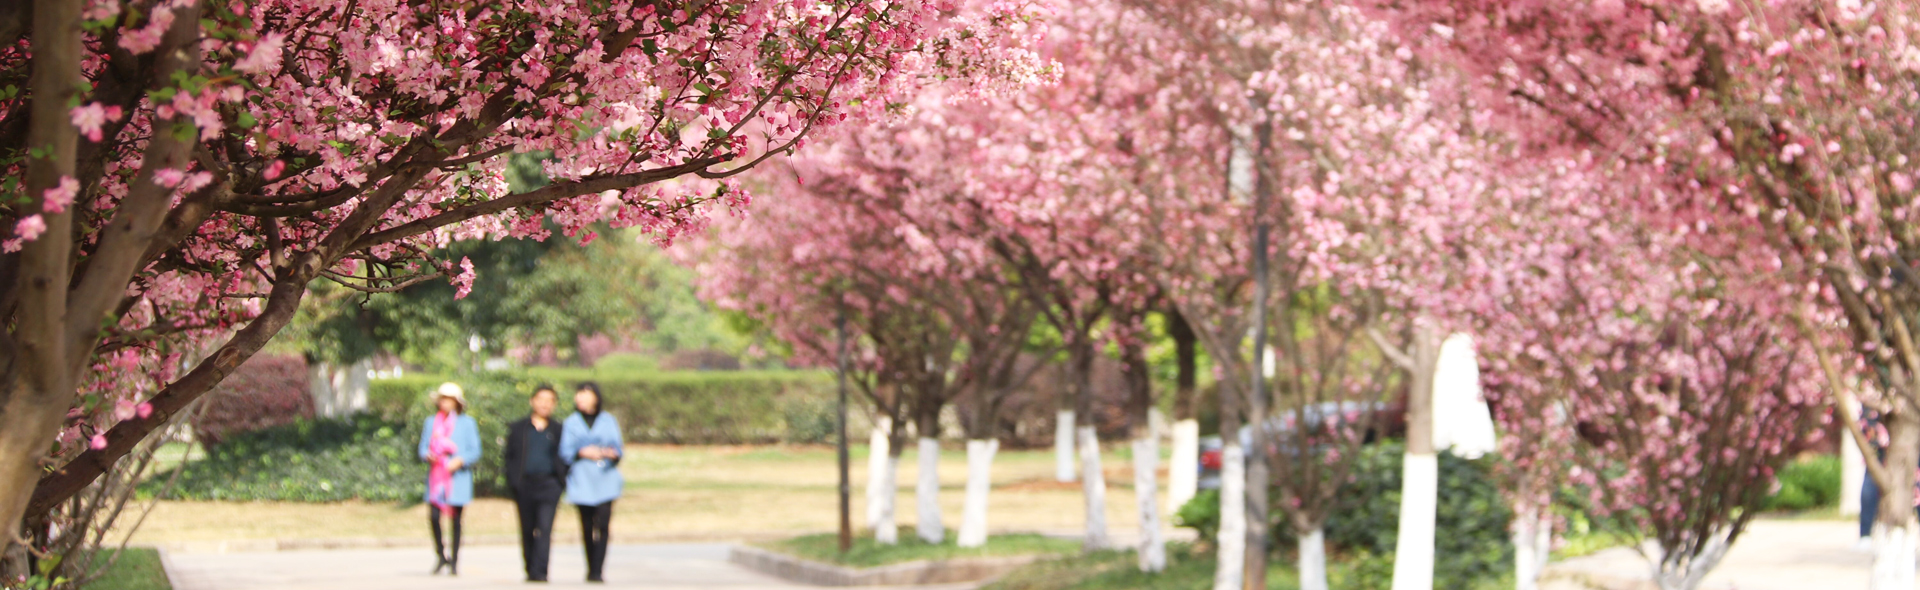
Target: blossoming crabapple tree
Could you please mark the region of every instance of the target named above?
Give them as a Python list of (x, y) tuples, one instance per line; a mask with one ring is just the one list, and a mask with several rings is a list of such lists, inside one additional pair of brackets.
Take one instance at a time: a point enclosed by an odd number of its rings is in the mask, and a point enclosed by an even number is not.
[[(310, 280), (327, 280), (374, 293), (445, 275), (464, 285), (461, 266), (431, 257), (432, 248), (458, 238), (545, 237), (549, 218), (578, 238), (595, 221), (640, 227), (666, 242), (697, 228), (712, 207), (739, 208), (747, 199), (729, 178), (802, 146), (810, 132), (877, 113), (898, 97), (943, 77), (972, 92), (1026, 82), (1038, 67), (1025, 47), (1036, 12), (1024, 3), (743, 1), (682, 4), (619, 2), (591, 7), (533, 3), (424, 4), (275, 0), (243, 4), (194, 1), (46, 0), (7, 7), (32, 13), (0, 27), (0, 165), (5, 165), (0, 311), (8, 318), (6, 379), (0, 393), (0, 522), (43, 512), (76, 492), (261, 347), (291, 317)], [(548, 187), (510, 195), (501, 177), (505, 154), (548, 150)], [(78, 454), (67, 416), (116, 410), (124, 401), (136, 404)], [(218, 345), (184, 372), (161, 342), (178, 335), (199, 335)], [(113, 379), (116, 371), (142, 374), (146, 380)]]

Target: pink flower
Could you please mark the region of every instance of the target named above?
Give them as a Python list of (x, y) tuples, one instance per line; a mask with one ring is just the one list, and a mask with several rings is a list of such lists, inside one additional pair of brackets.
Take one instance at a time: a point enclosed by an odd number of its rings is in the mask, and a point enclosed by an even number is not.
[(36, 239), (47, 229), (47, 225), (41, 215), (35, 214), (21, 219), (17, 224), (15, 230), (15, 236), (26, 241), (31, 241)]
[(270, 181), (279, 178), (284, 171), (286, 166), (284, 161), (276, 159), (268, 165), (262, 174), (263, 179)]
[(234, 70), (249, 73), (262, 73), (276, 68), (281, 60), (281, 54), (285, 38), (284, 33), (274, 32), (267, 35), (259, 40), (248, 55), (234, 64)]
[(136, 415), (136, 408), (133, 402), (126, 400), (116, 402), (113, 415), (117, 421), (123, 421), (131, 419)]
[(147, 402), (143, 402), (135, 405), (135, 414), (138, 418), (145, 419), (151, 416), (154, 411), (152, 404)]
[(50, 213), (62, 213), (74, 200), (78, 194), (79, 186), (77, 180), (70, 177), (63, 177), (57, 186), (44, 191), (44, 210)]
[(98, 143), (103, 139), (102, 128), (107, 121), (119, 120), (123, 110), (118, 106), (103, 106), (98, 101), (70, 109), (70, 117), (73, 123), (88, 140)]
[(460, 264), (461, 272), (453, 277), (451, 281), (456, 288), (455, 299), (461, 299), (465, 297), (470, 293), (475, 276), (475, 272), (472, 264), (469, 258), (463, 258)]
[(182, 170), (170, 168), (162, 168), (154, 172), (153, 177), (154, 182), (162, 186), (171, 188), (179, 186), (186, 176), (186, 173)]
[(103, 434), (96, 434), (89, 439), (89, 447), (93, 450), (103, 450), (109, 445)]

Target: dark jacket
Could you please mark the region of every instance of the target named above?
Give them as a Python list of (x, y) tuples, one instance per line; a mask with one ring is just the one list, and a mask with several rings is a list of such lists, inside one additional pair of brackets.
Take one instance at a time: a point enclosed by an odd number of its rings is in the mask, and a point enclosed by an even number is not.
[(515, 422), (510, 425), (504, 452), (504, 471), (506, 483), (517, 498), (524, 487), (525, 468), (531, 437), (540, 436), (548, 439), (549, 457), (554, 469), (554, 478), (563, 488), (568, 474), (568, 464), (559, 456), (562, 426), (559, 421), (550, 419), (546, 430), (542, 431), (535, 428), (530, 417)]

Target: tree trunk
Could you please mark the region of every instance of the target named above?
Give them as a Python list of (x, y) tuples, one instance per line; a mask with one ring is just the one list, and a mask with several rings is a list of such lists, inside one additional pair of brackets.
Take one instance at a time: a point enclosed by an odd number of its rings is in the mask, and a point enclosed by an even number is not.
[(1392, 586), (1392, 590), (1431, 590), (1433, 585), (1435, 522), (1437, 507), (1438, 466), (1434, 446), (1433, 391), (1443, 334), (1424, 319), (1416, 319), (1413, 331), (1411, 382), (1408, 394), (1406, 454), (1403, 459), (1403, 482)]
[(866, 488), (867, 514), (866, 523), (877, 531), (883, 508), (883, 482), (888, 480), (889, 437), (892, 429), (892, 420), (890, 416), (881, 415), (876, 420), (870, 435), (868, 475)]
[[(1843, 515), (1859, 515), (1862, 511), (1861, 492), (1866, 476), (1864, 457), (1859, 447), (1843, 432), (1839, 443), (1842, 468), (1842, 482), (1839, 501), (1839, 512)], [(1862, 412), (1858, 404), (1850, 402), (1852, 415), (1859, 416)]]
[(1105, 484), (1101, 461), (1097, 430), (1091, 425), (1078, 427), (1079, 437), (1078, 444), (1081, 454), (1081, 462), (1084, 472), (1082, 478), (1086, 510), (1086, 534), (1082, 548), (1088, 552), (1108, 549), (1112, 547), (1106, 520)]
[(1199, 473), (1198, 457), (1199, 451), (1199, 424), (1197, 420), (1189, 418), (1176, 421), (1172, 426), (1172, 455), (1169, 465), (1170, 470), (1167, 509), (1169, 515), (1175, 514), (1196, 495)]
[(879, 505), (878, 517), (875, 521), (874, 534), (877, 543), (887, 545), (898, 544), (898, 532), (896, 515), (897, 497), (897, 477), (902, 449), (902, 445), (889, 445), (888, 453), (880, 476)]
[[(1678, 570), (1670, 571), (1666, 569), (1669, 561), (1664, 553), (1668, 549), (1662, 548), (1663, 554), (1653, 567), (1655, 581), (1661, 590), (1694, 590), (1700, 586), (1706, 576), (1723, 558), (1730, 545), (1726, 536), (1728, 530), (1715, 531), (1698, 554), (1690, 559), (1674, 560)], [(1913, 554), (1911, 550), (1907, 553), (1910, 564)]]
[(1886, 474), (1890, 481), (1880, 482), (1882, 494), (1874, 530), (1875, 557), (1870, 590), (1911, 590), (1915, 584), (1915, 554), (1920, 548), (1920, 526), (1916, 526), (1914, 503), (1915, 465), (1920, 463), (1920, 417), (1908, 411), (1888, 412), (1885, 422), (1891, 438), (1885, 457)]
[[(1225, 436), (1223, 440), (1220, 497), (1221, 506), (1220, 510), (1221, 520), (1216, 551), (1217, 560), (1214, 590), (1242, 590), (1247, 566), (1244, 549), (1247, 537), (1245, 498), (1245, 469), (1246, 461), (1243, 449), (1237, 436)], [(1229, 421), (1223, 418), (1223, 432)]]
[(1158, 436), (1150, 429), (1143, 433), (1137, 433), (1133, 442), (1134, 466), (1134, 484), (1140, 515), (1141, 535), (1137, 552), (1140, 569), (1145, 572), (1160, 572), (1166, 568), (1166, 554), (1157, 498)]
[(975, 439), (967, 441), (968, 470), (962, 520), (957, 543), (961, 547), (983, 547), (988, 539), (988, 512), (992, 465), (1000, 442), (996, 439)]
[(1174, 405), (1174, 422), (1171, 427), (1172, 456), (1170, 462), (1167, 514), (1173, 515), (1196, 495), (1199, 472), (1198, 458), (1199, 450), (1199, 424), (1196, 418), (1197, 396), (1197, 337), (1182, 313), (1171, 313), (1169, 332), (1175, 343), (1176, 365), (1176, 387)]
[(1299, 536), (1298, 563), (1301, 590), (1328, 590), (1329, 586), (1327, 571), (1327, 563), (1324, 525), (1313, 529), (1307, 533)]
[(940, 446), (937, 438), (922, 435), (918, 440), (917, 452), (919, 465), (916, 492), (917, 515), (916, 528), (918, 537), (927, 543), (936, 544), (944, 543), (945, 533), (938, 496), (940, 485), (938, 470)]
[(1516, 503), (1512, 542), (1515, 549), (1515, 590), (1538, 590), (1539, 579), (1550, 556), (1551, 546), (1552, 522), (1549, 514), (1533, 502), (1524, 501)]
[(1075, 411), (1071, 409), (1060, 409), (1057, 414), (1055, 432), (1056, 476), (1058, 482), (1071, 482), (1076, 480), (1075, 447), (1075, 438), (1076, 434), (1075, 421)]

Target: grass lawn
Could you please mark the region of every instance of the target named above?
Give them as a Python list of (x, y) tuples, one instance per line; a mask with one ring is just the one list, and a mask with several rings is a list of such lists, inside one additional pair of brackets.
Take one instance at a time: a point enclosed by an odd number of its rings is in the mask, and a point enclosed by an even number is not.
[[(826, 446), (708, 446), (630, 445), (620, 467), (628, 480), (625, 496), (616, 503), (612, 535), (620, 543), (786, 537), (837, 529), (837, 481), (834, 449)], [(358, 538), (427, 537), (425, 506), (383, 503), (205, 502), (161, 501), (135, 536), (135, 543), (156, 543), (291, 538)], [(990, 530), (1075, 532), (1083, 527), (1084, 507), (1079, 484), (1055, 482), (1052, 450), (1002, 450), (995, 459)], [(1123, 460), (1116, 448), (1103, 456), (1107, 482), (1108, 524), (1117, 531), (1137, 527), (1130, 461)], [(479, 499), (466, 510), (464, 529), (469, 537), (517, 535), (515, 509), (508, 499)], [(940, 458), (941, 502), (950, 527), (959, 525), (966, 468), (964, 449), (944, 449)], [(865, 528), (866, 448), (857, 445), (851, 467), (855, 527)], [(918, 471), (916, 452), (909, 448), (901, 458), (898, 479), (900, 505), (911, 508)], [(565, 543), (579, 538), (577, 519), (565, 505), (556, 521), (555, 537)], [(911, 528), (914, 517), (911, 509), (902, 511), (900, 527)]]
[(1080, 551), (1081, 545), (1078, 541), (1046, 537), (1038, 534), (1010, 534), (990, 536), (986, 545), (978, 548), (960, 548), (955, 545), (955, 537), (950, 534), (944, 544), (930, 544), (908, 533), (895, 545), (880, 545), (869, 536), (857, 536), (847, 554), (839, 551), (837, 534), (812, 534), (782, 540), (757, 543), (760, 547), (816, 561), (855, 567), (869, 567), (921, 560), (940, 560), (975, 557), (995, 557), (1019, 555), (1067, 555)]
[[(1168, 547), (1168, 569), (1155, 575), (1139, 572), (1134, 551), (1107, 551), (1086, 555), (1073, 555), (1038, 562), (1012, 572), (981, 590), (1186, 590), (1212, 587), (1216, 558), (1213, 553), (1199, 551), (1188, 543), (1170, 543)], [(1391, 584), (1391, 562), (1384, 559), (1342, 559), (1336, 556), (1328, 565), (1328, 582), (1332, 590), (1387, 590)], [(1268, 565), (1267, 586), (1270, 590), (1298, 590), (1298, 569), (1288, 562), (1276, 561)], [(1514, 587), (1510, 575), (1494, 579), (1480, 580), (1458, 590), (1504, 590)]]
[(167, 579), (156, 550), (149, 548), (128, 548), (103, 576), (87, 587), (105, 590), (171, 590), (171, 586)]

